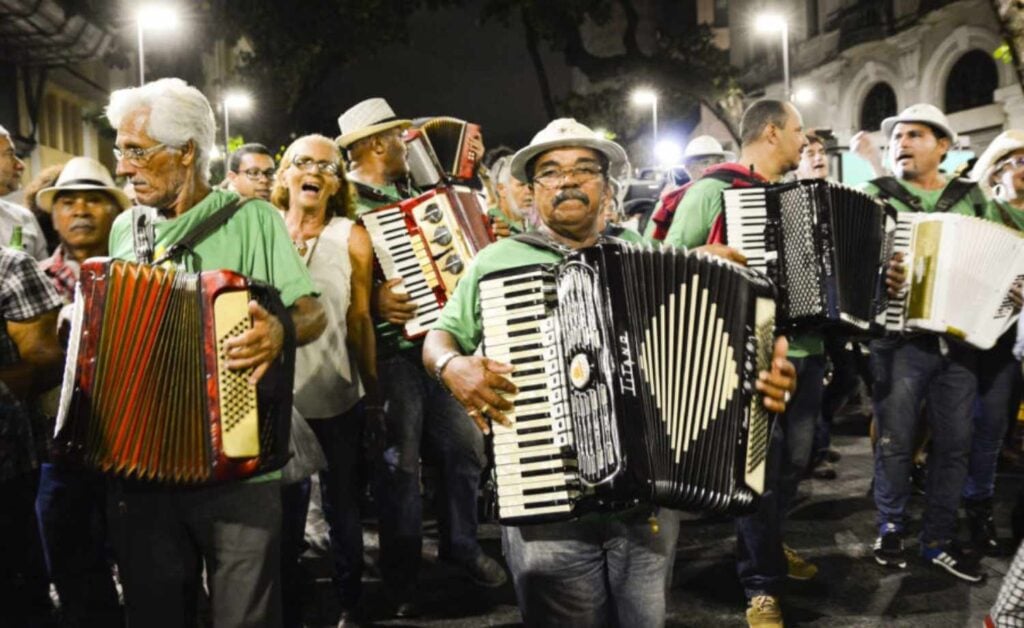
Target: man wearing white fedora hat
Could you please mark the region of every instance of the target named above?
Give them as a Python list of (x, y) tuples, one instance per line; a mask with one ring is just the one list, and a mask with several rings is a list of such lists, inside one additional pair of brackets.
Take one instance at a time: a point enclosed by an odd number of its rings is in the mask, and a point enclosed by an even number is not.
[[(928, 485), (922, 527), (920, 553), (925, 562), (969, 582), (979, 582), (983, 577), (976, 563), (956, 546), (957, 512), (966, 476), (971, 440), (971, 414), (977, 390), (977, 351), (931, 333), (912, 336), (889, 336), (871, 342), (871, 368), (874, 381), (873, 398), (878, 435), (875, 456), (874, 497), (877, 509), (878, 536), (873, 547), (875, 561), (886, 567), (906, 568), (903, 537), (906, 531), (912, 457), (919, 408), (927, 398), (927, 422), (932, 434), (928, 458)], [(988, 202), (973, 182), (947, 178), (938, 168), (958, 137), (944, 114), (934, 105), (919, 103), (882, 122), (882, 133), (889, 139), (889, 155), (895, 177), (880, 177), (862, 187), (870, 194), (884, 198), (899, 211), (947, 212), (984, 217), (991, 211)], [(888, 283), (892, 292), (901, 288), (906, 273), (897, 259), (890, 264)]]
[[(415, 590), (422, 553), (422, 499), (420, 493), (420, 451), (427, 445), (437, 454), (442, 486), (439, 495), (440, 528), (439, 551), (441, 558), (462, 567), (473, 582), (486, 587), (499, 587), (508, 580), (501, 564), (484, 553), (477, 540), (477, 496), (481, 474), (486, 461), (482, 436), (465, 415), (465, 411), (424, 371), (421, 361), (422, 342), (406, 340), (397, 327), (411, 318), (417, 310), (406, 294), (393, 291), (400, 283), (398, 279), (375, 286), (374, 301), (376, 322), (378, 367), (388, 441), (374, 476), (380, 523), (381, 571), (386, 588), (397, 616), (411, 616), (418, 613)], [(351, 162), (349, 177), (357, 191), (357, 214), (407, 198), (413, 192), (407, 185), (409, 170), (402, 133), (412, 122), (398, 117), (384, 98), (370, 98), (354, 105), (339, 117), (339, 145), (347, 151)]]
[(48, 255), (45, 238), (34, 215), (26, 208), (7, 201), (1, 198), (20, 189), (25, 166), (17, 154), (10, 134), (5, 127), (0, 126), (0, 245), (7, 245), (12, 242), (12, 237), (16, 229), (21, 229), (21, 247), (37, 260), (45, 259)]
[[(578, 249), (598, 243), (600, 211), (612, 190), (609, 178), (621, 175), (627, 156), (620, 145), (595, 135), (593, 131), (573, 119), (557, 119), (539, 132), (528, 146), (515, 153), (511, 165), (512, 175), (531, 184), (535, 205), (542, 222), (534, 237), (548, 240), (549, 247), (519, 236), (504, 239), (484, 249), (473, 261), (425, 342), (423, 363), (466, 409), (481, 431), (488, 432), (490, 420), (507, 427), (512, 425), (504, 413), (513, 407), (501, 394), (515, 391), (515, 386), (505, 377), (514, 367), (475, 355), (483, 333), (479, 299), (479, 280), (489, 272), (537, 263), (558, 263), (563, 256), (555, 250)], [(678, 533), (678, 516), (671, 511), (643, 506), (625, 511), (588, 516), (572, 521), (503, 527), (503, 545), (515, 585), (518, 603), (526, 625), (620, 626), (658, 626), (664, 624), (666, 591)], [(774, 411), (785, 410), (785, 398), (796, 383), (791, 363), (785, 360), (786, 342), (776, 344), (771, 371), (760, 374), (765, 379), (757, 384), (766, 405)], [(735, 251), (715, 245), (708, 252), (734, 257)]]

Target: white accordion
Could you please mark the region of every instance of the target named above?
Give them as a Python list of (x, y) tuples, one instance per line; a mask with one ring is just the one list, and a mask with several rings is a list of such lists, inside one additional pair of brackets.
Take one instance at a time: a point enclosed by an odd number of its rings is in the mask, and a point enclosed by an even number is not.
[(901, 212), (898, 216), (892, 241), (894, 254), (901, 251), (908, 274), (908, 284), (898, 297), (890, 300), (885, 316), (888, 331), (904, 332), (923, 331), (947, 334), (979, 349), (989, 349), (1014, 323), (1019, 315), (1009, 297), (1010, 290), (1024, 275), (1024, 238), (1020, 232), (987, 220), (962, 215)]

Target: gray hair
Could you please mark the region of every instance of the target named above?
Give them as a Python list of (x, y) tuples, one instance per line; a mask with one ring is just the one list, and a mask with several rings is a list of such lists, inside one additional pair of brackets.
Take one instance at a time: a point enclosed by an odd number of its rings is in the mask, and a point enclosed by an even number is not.
[(507, 155), (499, 158), (491, 165), (491, 172), (495, 183), (498, 184), (508, 185), (512, 177), (511, 170), (511, 165), (512, 155)]
[(106, 114), (112, 126), (117, 129), (128, 115), (141, 109), (149, 109), (149, 116), (145, 130), (148, 135), (159, 142), (175, 147), (181, 147), (192, 140), (197, 150), (196, 169), (205, 182), (210, 179), (210, 154), (214, 144), (216, 125), (213, 111), (208, 100), (199, 90), (176, 78), (165, 78), (136, 87), (117, 90), (111, 94)]
[(11, 135), (7, 129), (4, 126), (0, 125), (0, 137), (6, 137), (10, 142), (11, 138)]

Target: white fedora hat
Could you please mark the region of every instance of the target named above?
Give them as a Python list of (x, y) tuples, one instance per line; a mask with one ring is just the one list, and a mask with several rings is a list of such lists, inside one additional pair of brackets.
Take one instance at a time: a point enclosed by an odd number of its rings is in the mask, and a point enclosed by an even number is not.
[(729, 151), (725, 151), (720, 142), (710, 135), (702, 135), (692, 139), (687, 145), (684, 151), (683, 162), (700, 157), (713, 156), (718, 156), (722, 157), (727, 161), (734, 161), (736, 157), (734, 153)]
[(609, 162), (609, 177), (618, 178), (625, 174), (628, 169), (628, 158), (626, 152), (619, 144), (599, 136), (588, 127), (571, 118), (561, 118), (553, 121), (534, 136), (529, 145), (519, 150), (513, 157), (511, 163), (511, 171), (513, 176), (521, 181), (530, 181), (526, 168), (533, 158), (549, 150), (566, 147), (579, 147), (592, 149), (605, 155)]
[(109, 194), (115, 201), (121, 210), (131, 207), (132, 203), (128, 197), (120, 188), (116, 187), (110, 174), (106, 167), (96, 160), (86, 157), (75, 157), (66, 163), (53, 186), (40, 190), (36, 195), (36, 204), (46, 212), (50, 212), (56, 194), (68, 191), (83, 191), (98, 190)]
[(981, 188), (987, 192), (990, 191), (989, 179), (994, 167), (1008, 155), (1013, 152), (1024, 149), (1024, 131), (1012, 129), (1002, 133), (996, 137), (979, 157), (970, 173), (970, 178), (978, 182)]
[(951, 144), (956, 144), (957, 135), (951, 127), (945, 114), (938, 108), (933, 105), (925, 103), (918, 103), (906, 108), (899, 115), (883, 119), (881, 130), (887, 141), (891, 138), (892, 131), (897, 124), (903, 122), (920, 123), (928, 125), (943, 132), (950, 140)]
[(346, 148), (356, 141), (396, 127), (406, 128), (412, 125), (411, 119), (398, 119), (390, 106), (385, 99), (377, 97), (362, 101), (351, 107), (339, 116), (338, 122), (341, 135), (336, 139), (341, 148)]

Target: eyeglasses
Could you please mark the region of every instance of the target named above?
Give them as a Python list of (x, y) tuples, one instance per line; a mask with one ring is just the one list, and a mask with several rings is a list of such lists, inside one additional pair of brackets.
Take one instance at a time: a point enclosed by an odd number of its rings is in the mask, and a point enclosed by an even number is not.
[(553, 189), (559, 186), (566, 177), (570, 177), (575, 181), (579, 183), (586, 183), (604, 174), (602, 170), (598, 165), (580, 165), (568, 169), (548, 168), (544, 169), (533, 177), (533, 181), (546, 188)]
[(316, 161), (309, 157), (297, 156), (292, 159), (292, 163), (295, 167), (304, 172), (318, 172), (333, 175), (337, 175), (339, 170), (339, 166), (336, 162), (322, 161)]
[(145, 166), (155, 153), (165, 149), (174, 149), (173, 147), (169, 147), (164, 143), (160, 143), (148, 148), (129, 147), (122, 150), (116, 147), (112, 149), (115, 160), (120, 161), (124, 160), (133, 165), (139, 167)]
[(1011, 158), (1002, 161), (999, 165), (996, 171), (1004, 171), (1008, 168), (1012, 168), (1016, 169), (1019, 168), (1024, 167), (1024, 156), (1019, 156)]
[(276, 172), (275, 168), (270, 168), (265, 170), (261, 170), (257, 168), (252, 168), (241, 172), (251, 181), (258, 181), (262, 176), (269, 180), (272, 180)]

